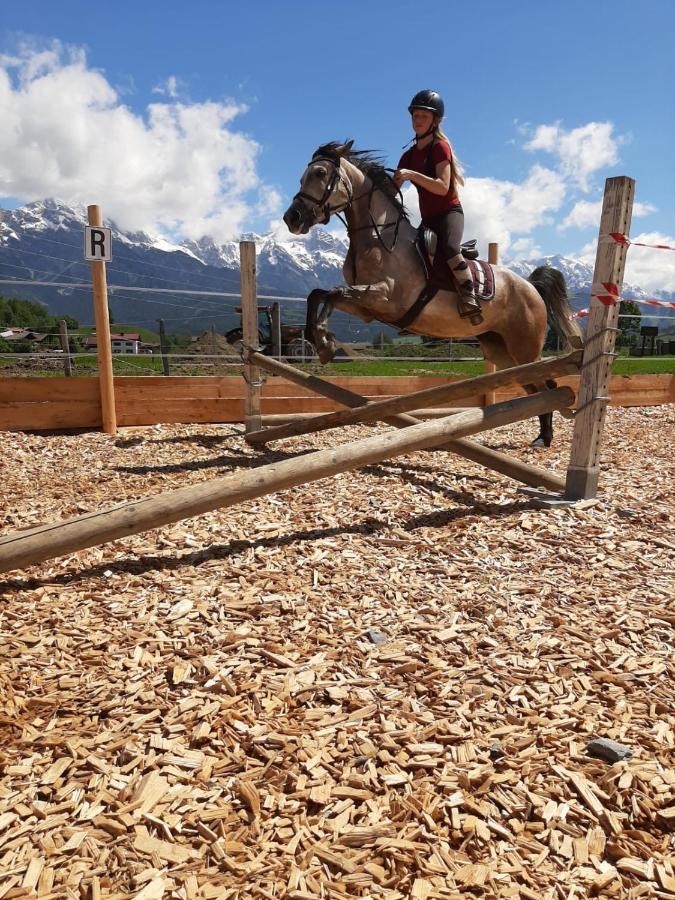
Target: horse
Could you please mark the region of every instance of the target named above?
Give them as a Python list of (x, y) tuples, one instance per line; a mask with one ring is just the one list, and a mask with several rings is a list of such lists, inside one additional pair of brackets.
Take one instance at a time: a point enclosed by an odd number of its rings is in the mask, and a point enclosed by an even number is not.
[[(368, 323), (376, 320), (421, 335), (437, 338), (476, 337), (486, 359), (500, 369), (539, 360), (549, 323), (567, 348), (582, 346), (581, 330), (571, 315), (563, 273), (549, 266), (539, 267), (526, 280), (503, 266), (494, 266), (495, 293), (493, 299), (482, 303), (483, 323), (473, 324), (459, 316), (457, 309), (458, 294), (452, 290), (440, 290), (425, 304), (416, 303), (428, 286), (427, 271), (416, 245), (417, 230), (411, 224), (399, 190), (381, 160), (369, 151), (353, 150), (353, 140), (345, 143), (331, 142), (318, 147), (301, 176), (300, 187), (282, 218), (292, 234), (306, 234), (313, 225), (327, 224), (332, 216), (344, 213), (350, 245), (343, 266), (344, 283), (329, 290), (315, 289), (308, 295), (306, 336), (314, 345), (321, 363), (330, 362), (336, 349), (335, 337), (326, 328), (331, 312), (337, 308)], [(539, 416), (541, 430), (532, 445), (549, 448), (553, 438), (552, 412)], [(556, 385), (548, 380), (545, 385), (525, 385), (528, 394)]]

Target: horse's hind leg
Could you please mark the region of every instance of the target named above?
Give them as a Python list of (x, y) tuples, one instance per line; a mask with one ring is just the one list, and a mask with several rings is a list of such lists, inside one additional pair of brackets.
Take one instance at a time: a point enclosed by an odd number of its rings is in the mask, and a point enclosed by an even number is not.
[[(498, 370), (533, 361), (533, 358), (522, 358), (529, 356), (528, 348), (520, 348), (520, 352), (511, 350), (500, 335), (495, 332), (488, 332), (477, 337), (486, 360), (492, 362)], [(539, 415), (540, 430), (538, 435), (531, 444), (535, 447), (547, 448), (551, 445), (553, 437), (553, 414), (550, 412)], [(545, 388), (543, 385), (523, 385), (523, 389), (529, 394), (534, 394)], [(556, 382), (547, 380), (545, 385), (546, 389), (556, 387)]]

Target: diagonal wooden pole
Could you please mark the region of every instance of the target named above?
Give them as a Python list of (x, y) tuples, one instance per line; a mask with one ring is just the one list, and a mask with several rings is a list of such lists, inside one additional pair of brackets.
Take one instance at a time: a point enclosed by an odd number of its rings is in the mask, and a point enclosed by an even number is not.
[(421, 423), (399, 431), (394, 431), (243, 472), (238, 472), (146, 499), (126, 503), (63, 522), (53, 523), (0, 538), (0, 572), (20, 568), (54, 557), (121, 538), (223, 507), (227, 507), (295, 486), (308, 483), (421, 449), (439, 446), (456, 437), (468, 435), (558, 409), (569, 407), (575, 398), (571, 388), (562, 387), (526, 397), (518, 398), (483, 409), (472, 409), (438, 420)]
[(491, 390), (512, 383), (524, 384), (534, 383), (561, 375), (577, 373), (581, 363), (582, 351), (574, 351), (562, 357), (553, 357), (438, 386), (407, 394), (365, 404), (353, 409), (330, 413), (303, 421), (297, 421), (271, 428), (266, 428), (246, 434), (246, 441), (257, 446), (271, 441), (350, 425), (386, 419), (399, 414), (439, 404), (453, 402), (483, 392), (486, 388)]
[[(457, 438), (439, 449), (447, 450), (531, 487), (541, 488), (560, 493), (564, 490), (564, 478), (555, 473), (503, 453), (466, 438)], [(257, 353), (250, 353), (251, 360), (267, 371), (281, 376), (322, 396), (332, 399), (349, 408), (365, 407), (369, 402), (366, 397), (341, 387), (317, 376), (302, 372), (293, 367)], [(406, 413), (401, 413), (381, 420), (400, 429), (419, 424), (420, 420)]]

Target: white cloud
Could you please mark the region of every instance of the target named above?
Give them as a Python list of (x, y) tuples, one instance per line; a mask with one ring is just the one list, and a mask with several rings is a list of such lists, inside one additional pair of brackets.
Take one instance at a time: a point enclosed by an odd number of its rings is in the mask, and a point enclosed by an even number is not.
[[(653, 295), (658, 291), (675, 292), (675, 252), (652, 249), (645, 247), (630, 247), (628, 250), (624, 275), (625, 282), (639, 286), (647, 292)], [(661, 232), (654, 231), (631, 235), (631, 240), (642, 243), (675, 246), (675, 237)], [(595, 262), (598, 242), (596, 238), (582, 247), (578, 257), (582, 261), (592, 266)]]
[(567, 131), (557, 122), (550, 125), (538, 125), (531, 140), (524, 145), (527, 151), (546, 151), (559, 157), (561, 173), (582, 190), (590, 190), (590, 177), (594, 172), (618, 162), (618, 148), (625, 138), (613, 135), (614, 125), (610, 122), (591, 122), (577, 128)]
[(163, 82), (161, 82), (152, 89), (153, 94), (165, 95), (173, 99), (177, 98), (179, 93), (183, 86), (179, 79), (175, 76), (171, 75)]
[[(671, 251), (651, 249), (644, 247), (630, 247), (628, 251), (625, 274), (625, 281), (638, 285), (648, 292), (664, 291), (669, 292), (675, 291), (675, 252)], [(664, 245), (675, 247), (675, 236), (655, 231), (631, 235), (631, 240), (635, 242)]]
[(487, 252), (487, 242), (499, 242), (499, 253), (502, 258), (511, 252), (521, 252), (512, 245), (516, 235), (527, 236), (539, 225), (548, 224), (552, 213), (559, 209), (565, 198), (565, 184), (560, 175), (552, 170), (537, 165), (532, 168), (523, 182), (518, 183), (487, 178), (468, 178), (462, 194), (462, 200), (468, 229), (467, 236), (478, 237), (483, 252)]
[(534, 239), (527, 237), (516, 239), (511, 246), (510, 253), (511, 258), (516, 259), (531, 259), (539, 257), (543, 255), (543, 250)]
[(602, 204), (602, 200), (594, 201), (587, 201), (583, 200), (576, 203), (564, 220), (559, 226), (559, 230), (563, 230), (572, 227), (581, 229), (595, 225), (599, 226)]
[[(559, 231), (572, 227), (581, 229), (589, 227), (599, 227), (602, 205), (602, 200), (592, 201), (581, 200), (577, 202), (570, 212), (559, 226)], [(649, 215), (657, 211), (656, 207), (649, 203), (636, 201), (633, 206), (632, 216), (635, 218)]]
[[(465, 238), (478, 238), (481, 254), (486, 256), (488, 242), (498, 242), (501, 258), (508, 254), (522, 256), (531, 248), (533, 253), (539, 251), (533, 240), (515, 239), (513, 235), (528, 235), (536, 226), (549, 223), (551, 214), (560, 208), (565, 198), (565, 182), (559, 174), (536, 164), (531, 169), (523, 182), (519, 183), (488, 178), (468, 177), (460, 195), (465, 215)], [(414, 226), (420, 222), (420, 216), (417, 191), (413, 185), (405, 184), (402, 193), (404, 202)]]
[(233, 121), (247, 109), (234, 102), (184, 103), (173, 99), (148, 105), (144, 117), (129, 109), (102, 73), (90, 67), (82, 50), (54, 42), (44, 50), (23, 44), (14, 56), (0, 57), (0, 194), (26, 201), (55, 196), (69, 202), (97, 203), (121, 228), (196, 238), (208, 233), (221, 242), (235, 236), (246, 227), (247, 218), (261, 209), (270, 216), (281, 206), (278, 192), (262, 183), (256, 169), (259, 144), (233, 127)]

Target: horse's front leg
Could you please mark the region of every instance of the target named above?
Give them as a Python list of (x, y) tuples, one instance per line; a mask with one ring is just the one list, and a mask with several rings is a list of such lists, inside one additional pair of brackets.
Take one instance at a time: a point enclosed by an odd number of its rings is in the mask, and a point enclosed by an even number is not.
[(327, 323), (334, 308), (356, 316), (365, 322), (369, 322), (376, 318), (380, 319), (385, 312), (389, 301), (391, 287), (387, 281), (369, 285), (341, 286), (328, 291), (316, 289), (308, 296), (308, 310), (306, 336), (313, 344), (321, 362), (325, 364), (333, 358), (336, 348), (335, 336), (327, 329)]
[(329, 362), (333, 357), (336, 348), (334, 336), (327, 330), (326, 325), (333, 308), (330, 298), (335, 291), (316, 289), (309, 294), (307, 301), (307, 315), (305, 337), (314, 347), (322, 363)]

